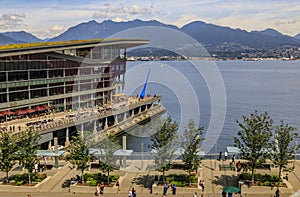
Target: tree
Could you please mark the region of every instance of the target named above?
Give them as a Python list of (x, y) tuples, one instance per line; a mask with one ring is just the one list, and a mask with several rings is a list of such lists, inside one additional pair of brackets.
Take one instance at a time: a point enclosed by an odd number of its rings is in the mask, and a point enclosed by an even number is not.
[(293, 170), (293, 168), (288, 168), (288, 162), (294, 158), (294, 155), (297, 150), (300, 147), (295, 144), (295, 145), (291, 147), (291, 143), (294, 139), (298, 137), (298, 133), (291, 133), (297, 129), (295, 128), (290, 126), (282, 121), (281, 121), (280, 125), (275, 127), (275, 130), (273, 152), (272, 159), (275, 166), (279, 168), (279, 177), (281, 177), (282, 171), (282, 170), (289, 171)]
[(110, 136), (103, 138), (97, 146), (102, 152), (101, 157), (99, 161), (100, 166), (98, 167), (105, 173), (107, 173), (107, 181), (108, 185), (110, 184), (109, 175), (110, 177), (110, 172), (111, 172), (117, 168), (117, 164), (118, 157), (114, 155), (114, 152), (120, 148), (120, 147), (116, 142), (114, 136), (110, 135)]
[(254, 182), (254, 172), (256, 168), (267, 159), (271, 149), (271, 145), (269, 141), (272, 135), (272, 127), (273, 121), (270, 117), (267, 112), (260, 114), (256, 111), (250, 115), (250, 117), (243, 116), (243, 122), (239, 122), (237, 119), (237, 122), (241, 130), (238, 133), (238, 137), (234, 137), (235, 146), (239, 148), (241, 154), (241, 158), (249, 161), (249, 167), (251, 167), (252, 173), (252, 182)]
[(81, 171), (81, 178), (82, 182), (84, 182), (84, 178), (83, 174), (85, 170), (89, 168), (89, 164), (91, 157), (91, 156), (89, 153), (89, 149), (87, 143), (89, 137), (87, 136), (82, 136), (78, 134), (77, 136), (73, 136), (71, 141), (67, 148), (68, 154), (65, 159), (78, 168), (76, 169)]
[(29, 129), (23, 131), (19, 134), (18, 143), (19, 148), (18, 152), (18, 156), (20, 160), (23, 167), (28, 170), (29, 176), (28, 175), (29, 180), (29, 184), (31, 184), (31, 178), (32, 170), (34, 166), (38, 161), (38, 159), (36, 155), (38, 149), (39, 150), (40, 148), (39, 141), (41, 137), (39, 133), (33, 130), (33, 128), (29, 128)]
[(182, 146), (183, 150), (182, 155), (182, 160), (184, 163), (184, 169), (187, 173), (188, 171), (189, 179), (189, 186), (191, 182), (190, 177), (191, 179), (191, 173), (197, 170), (200, 164), (200, 159), (199, 155), (200, 149), (200, 142), (204, 139), (200, 137), (203, 133), (204, 127), (198, 127), (197, 129), (194, 120), (190, 120), (188, 124), (185, 129), (181, 139), (182, 139)]
[(150, 147), (152, 150), (152, 156), (153, 154), (155, 160), (156, 168), (158, 171), (163, 173), (163, 180), (165, 176), (165, 171), (168, 171), (171, 167), (171, 162), (173, 158), (176, 148), (177, 140), (176, 135), (178, 128), (176, 121), (175, 120), (172, 124), (172, 119), (173, 118), (169, 117), (165, 120), (160, 120), (157, 128), (156, 133), (150, 136), (150, 139), (152, 143)]
[(12, 168), (16, 162), (17, 156), (16, 158), (16, 154), (18, 150), (17, 141), (14, 136), (10, 133), (9, 132), (5, 132), (2, 130), (0, 130), (0, 169), (1, 171), (6, 173), (6, 180), (9, 181), (8, 176), (9, 170), (10, 172)]

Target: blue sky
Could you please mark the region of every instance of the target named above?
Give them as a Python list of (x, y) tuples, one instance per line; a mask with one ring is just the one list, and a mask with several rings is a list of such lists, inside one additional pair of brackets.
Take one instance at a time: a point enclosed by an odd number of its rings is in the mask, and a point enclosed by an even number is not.
[(52, 37), (62, 33), (70, 27), (80, 23), (95, 20), (99, 22), (109, 19), (116, 21), (125, 21), (137, 19), (148, 20), (157, 20), (166, 23), (176, 25), (180, 27), (192, 21), (199, 20), (209, 23), (243, 29), (248, 31), (257, 30), (262, 30), (268, 28), (273, 28), (285, 34), (293, 36), (300, 33), (300, 1), (296, 0), (192, 0), (138, 0), (115, 0), (113, 1), (105, 0), (24, 0), (0, 0), (0, 32), (25, 30), (41, 38)]

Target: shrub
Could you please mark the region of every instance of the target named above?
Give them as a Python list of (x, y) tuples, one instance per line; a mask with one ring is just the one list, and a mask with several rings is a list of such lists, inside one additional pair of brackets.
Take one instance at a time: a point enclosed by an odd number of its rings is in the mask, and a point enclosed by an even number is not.
[(92, 180), (91, 182), (90, 180), (89, 186), (96, 186), (98, 184), (97, 180)]

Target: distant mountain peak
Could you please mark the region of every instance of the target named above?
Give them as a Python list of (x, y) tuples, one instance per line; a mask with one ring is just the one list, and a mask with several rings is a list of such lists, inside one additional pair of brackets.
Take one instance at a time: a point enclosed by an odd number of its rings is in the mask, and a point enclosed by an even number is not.
[(12, 39), (16, 41), (25, 42), (41, 42), (42, 40), (31, 34), (26, 32), (27, 31), (21, 30), (23, 31), (13, 31), (1, 33), (3, 35)]
[(259, 32), (259, 33), (270, 36), (279, 37), (284, 35), (282, 34), (276, 30), (271, 28), (268, 28), (264, 30)]

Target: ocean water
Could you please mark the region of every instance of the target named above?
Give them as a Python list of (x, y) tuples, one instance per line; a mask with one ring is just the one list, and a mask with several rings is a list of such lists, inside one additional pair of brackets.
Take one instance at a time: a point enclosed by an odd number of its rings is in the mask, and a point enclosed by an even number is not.
[[(297, 132), (300, 133), (300, 61), (242, 61), (238, 60), (234, 61), (210, 61), (200, 60), (192, 62), (186, 61), (162, 61), (128, 62), (127, 67), (125, 93), (134, 95), (139, 94), (144, 84), (147, 73), (150, 69), (150, 75), (147, 87), (147, 94), (158, 94), (163, 96), (162, 103), (168, 111), (164, 116), (171, 116), (180, 126), (181, 133), (189, 119), (194, 118), (199, 125), (204, 126), (204, 137), (207, 142), (205, 146), (206, 152), (215, 153), (220, 151), (224, 151), (226, 146), (234, 146), (233, 137), (236, 136), (239, 128), (235, 120), (242, 120), (242, 115), (248, 115), (256, 110), (260, 113), (267, 111), (276, 125), (281, 120), (294, 127), (298, 128)], [(127, 143), (127, 147), (136, 151), (140, 151), (142, 141), (144, 144), (143, 150), (148, 151), (149, 137), (144, 133), (146, 126), (141, 129), (141, 135), (135, 135), (128, 134)], [(219, 128), (222, 117), (224, 118), (224, 124)], [(214, 114), (215, 119), (211, 118)]]

